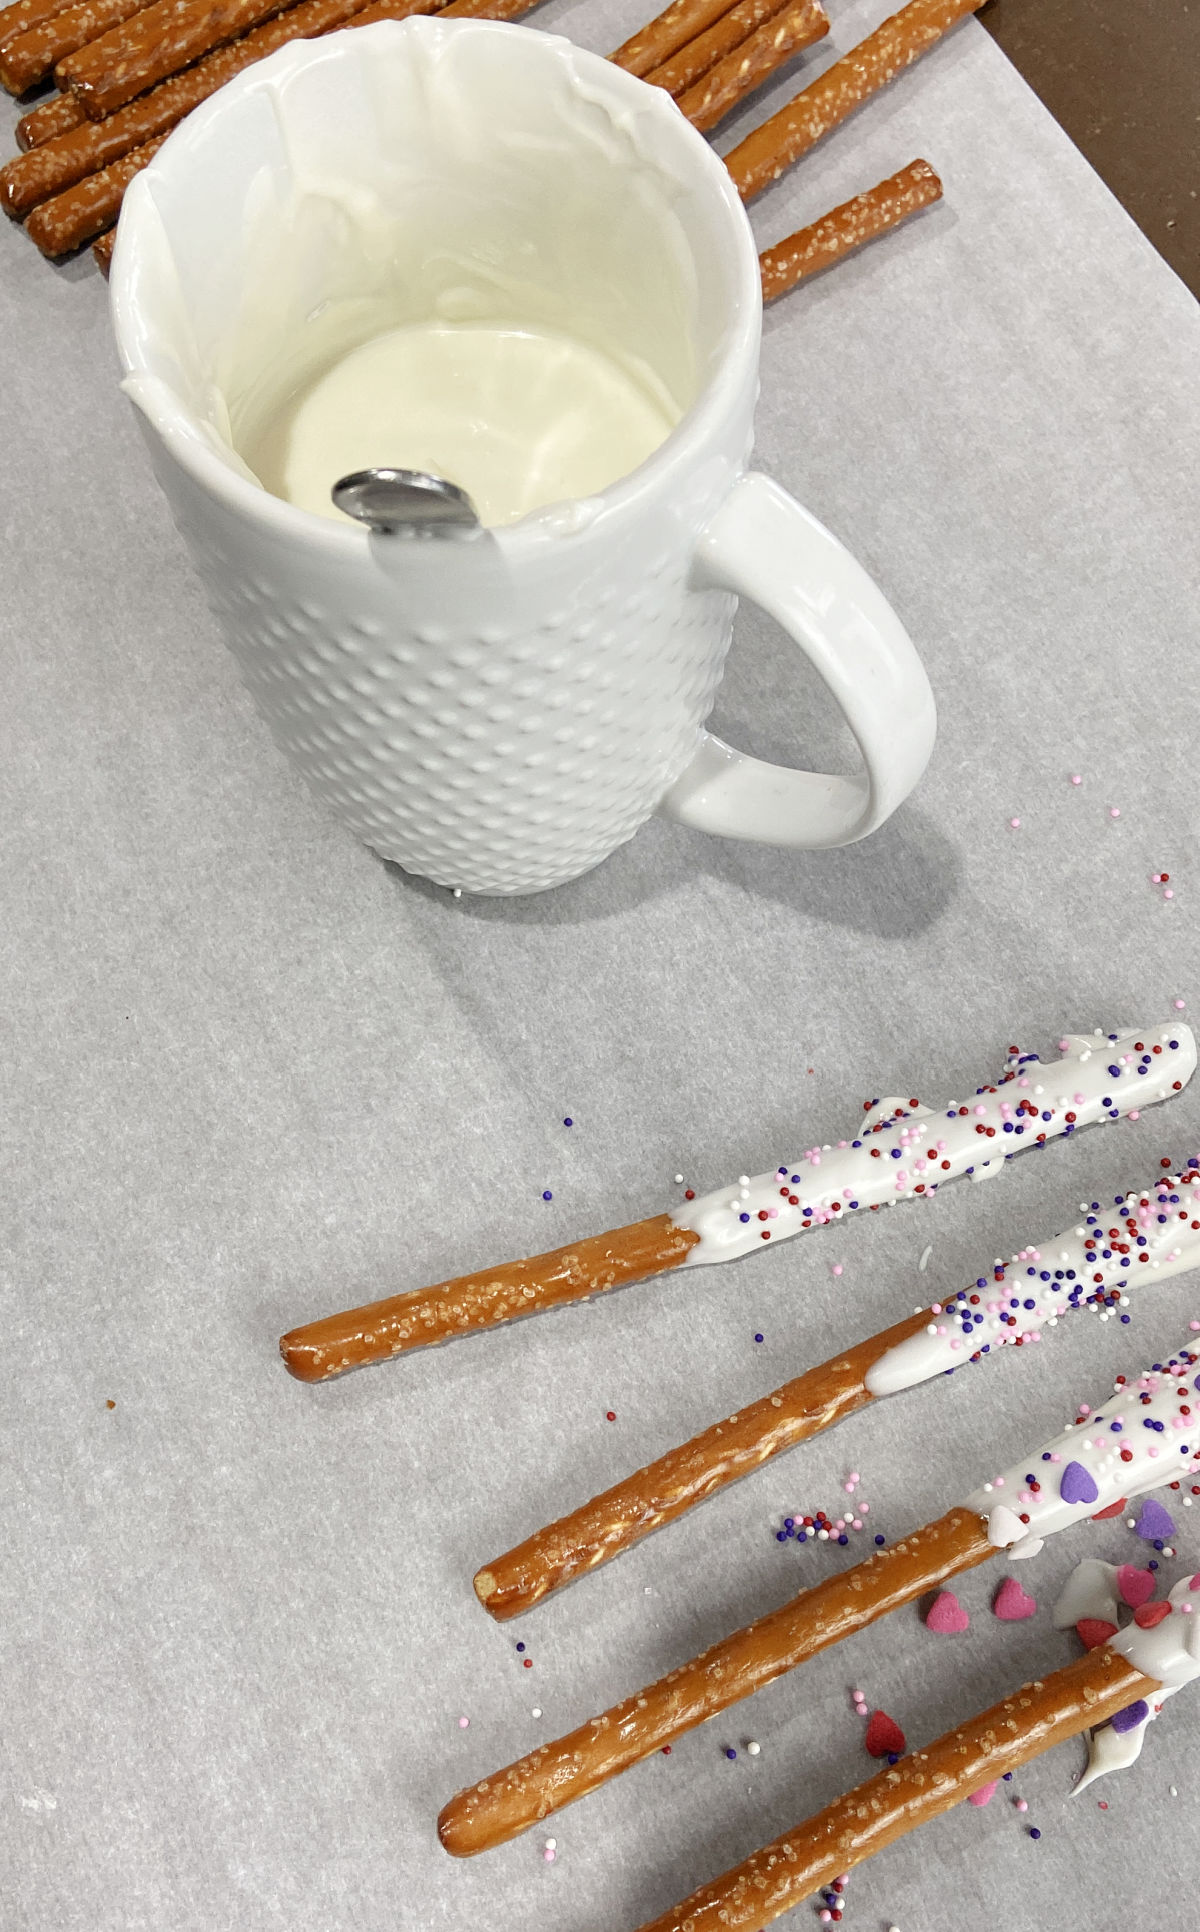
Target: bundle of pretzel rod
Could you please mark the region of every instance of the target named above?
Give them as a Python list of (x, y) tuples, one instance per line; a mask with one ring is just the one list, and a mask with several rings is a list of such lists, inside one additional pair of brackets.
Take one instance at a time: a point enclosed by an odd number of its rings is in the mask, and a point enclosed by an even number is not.
[(356, 1308), (300, 1327), (281, 1338), (281, 1355), (292, 1375), (317, 1382), (354, 1368), (607, 1291), (615, 1286), (684, 1267), (729, 1261), (860, 1211), (935, 1195), (948, 1180), (992, 1174), (1022, 1151), (1073, 1135), (1087, 1124), (1110, 1121), (1181, 1091), (1196, 1069), (1196, 1044), (1186, 1026), (1161, 1026), (1063, 1040), (1064, 1059), (1049, 1064), (1013, 1048), (998, 1082), (980, 1086), (969, 1102), (929, 1109), (914, 1099), (869, 1102), (857, 1133), (835, 1147), (816, 1148), (770, 1173), (746, 1178), (665, 1214), (534, 1257)]
[(1200, 1470), (1200, 1406), (1194, 1393), (1198, 1348), (1185, 1343), (1173, 1356), (1133, 1378), (1124, 1377), (1048, 1442), (1026, 1452), (937, 1519), (843, 1573), (828, 1578), (601, 1714), (455, 1796), (440, 1813), (439, 1834), (447, 1851), (466, 1857), (507, 1841), (808, 1659), (915, 1598), (1003, 1551), (1015, 1558), (1035, 1557), (1046, 1537), (1089, 1518), (1117, 1514), (1129, 1501)]
[(723, 1419), (481, 1568), (473, 1581), (479, 1599), (497, 1621), (519, 1615), (575, 1578), (602, 1565), (776, 1455), (816, 1435), (872, 1401), (945, 1375), (1005, 1348), (1038, 1339), (1066, 1313), (1084, 1307), (1105, 1319), (1137, 1289), (1200, 1266), (1200, 1157), (1194, 1157), (1176, 1174), (1167, 1171), (1110, 1205), (1082, 1203), (1076, 1223), (1053, 1238), (1026, 1245), (1009, 1263), (986, 1263), (968, 1285)]
[(1200, 1674), (1200, 1592), (1192, 1596), (1197, 1577), (1177, 1581), (1155, 1622), (1135, 1623), (1076, 1661), (1035, 1681), (918, 1751), (905, 1756), (641, 1928), (641, 1932), (759, 1932), (804, 1899), (910, 1831), (1014, 1771), (1057, 1744), (1090, 1730), (1094, 1739), (1140, 1733), (1166, 1700)]
[[(176, 123), (235, 74), (291, 40), (415, 13), (515, 19), (535, 0), (384, 0), (307, 0), (281, 11), (276, 0), (164, 0), (132, 12), (130, 0), (97, 0), (35, 20), (29, 9), (54, 0), (18, 0), (0, 13), (0, 78), (10, 84), (29, 73), (35, 40), (66, 92), (22, 121), (17, 138), (28, 151), (0, 170), (0, 200), (47, 255), (65, 254), (112, 229), (126, 188)], [(611, 56), (630, 71), (670, 91), (696, 126), (707, 132), (793, 56), (829, 30), (818, 0), (679, 0)], [(749, 200), (983, 0), (911, 0), (735, 150), (728, 162), (740, 192)], [(768, 250), (763, 257), (764, 294), (772, 300), (940, 198), (941, 184), (928, 162), (917, 161)], [(111, 30), (72, 51), (47, 56), (56, 28), (69, 39), (106, 6), (116, 10)], [(102, 268), (111, 260), (111, 239), (97, 251)]]

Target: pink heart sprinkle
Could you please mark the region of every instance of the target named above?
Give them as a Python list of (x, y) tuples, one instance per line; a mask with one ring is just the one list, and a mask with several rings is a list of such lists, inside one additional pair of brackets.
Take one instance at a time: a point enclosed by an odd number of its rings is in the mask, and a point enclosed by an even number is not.
[(969, 1795), (967, 1802), (976, 1807), (982, 1807), (987, 1805), (996, 1791), (999, 1780), (994, 1780)]
[(925, 1617), (926, 1627), (937, 1634), (955, 1634), (967, 1629), (970, 1621), (968, 1613), (963, 1609), (954, 1593), (944, 1589), (936, 1597)]
[(1118, 1592), (1123, 1602), (1132, 1608), (1137, 1608), (1151, 1598), (1155, 1589), (1155, 1577), (1151, 1571), (1127, 1564), (1119, 1566), (1116, 1579)]
[(1002, 1620), (1009, 1621), (1023, 1620), (1035, 1614), (1038, 1606), (1035, 1599), (1025, 1591), (1015, 1577), (1009, 1575), (1002, 1583), (992, 1603), (993, 1613)]

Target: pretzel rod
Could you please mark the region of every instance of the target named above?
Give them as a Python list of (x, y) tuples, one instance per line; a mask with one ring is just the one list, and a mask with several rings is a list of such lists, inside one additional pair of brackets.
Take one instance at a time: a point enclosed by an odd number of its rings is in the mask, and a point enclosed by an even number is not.
[(689, 42), (667, 61), (646, 73), (643, 78), (675, 96), (685, 92), (729, 54), (742, 45), (757, 28), (780, 13), (787, 0), (741, 0), (710, 28)]
[(742, 199), (749, 200), (765, 189), (823, 137), (930, 48), (962, 17), (977, 10), (984, 0), (912, 0), (759, 127), (725, 158)]
[(916, 160), (892, 176), (832, 210), (821, 219), (760, 253), (760, 265), (764, 302), (774, 301), (816, 273), (833, 265), (942, 197), (942, 183), (931, 166), (924, 160)]
[[(167, 80), (99, 123), (89, 121), (71, 96), (61, 96), (78, 118), (74, 125), (0, 167), (0, 203), (11, 214), (22, 215), (37, 204), (60, 194), (157, 136), (169, 132), (183, 117), (238, 73), (294, 39), (316, 37), (347, 24), (366, 0), (305, 0), (231, 44), (216, 50), (191, 68)], [(435, 10), (437, 0), (392, 0), (391, 18)]]
[(156, 0), (124, 23), (59, 62), (54, 72), (58, 85), (79, 99), (89, 117), (97, 121), (219, 46), (230, 42), (282, 9), (282, 0)]
[(0, 83), (10, 93), (21, 94), (46, 76), (60, 59), (90, 43), (140, 10), (143, 0), (82, 0), (61, 13), (12, 39), (0, 52)]
[(611, 61), (637, 77), (644, 77), (664, 63), (721, 19), (730, 9), (729, 0), (674, 0), (669, 6), (610, 55)]
[(115, 225), (100, 236), (92, 245), (92, 253), (97, 265), (107, 280), (110, 269), (116, 234)]
[(1126, 1506), (1128, 1499), (1193, 1474), (1200, 1465), (1200, 1403), (1192, 1410), (1197, 1348), (1185, 1344), (1173, 1357), (1131, 1380), (1124, 1377), (1049, 1442), (1026, 1452), (941, 1518), (735, 1634), (591, 1722), (457, 1796), (444, 1810), (438, 1826), (447, 1849), (464, 1856), (505, 1841), (671, 1740), (898, 1606), (1005, 1548), (1014, 1559), (1036, 1556), (1047, 1536)]
[(547, 1744), (454, 1797), (441, 1812), (437, 1826), (443, 1846), (455, 1856), (469, 1856), (504, 1843), (558, 1809), (582, 1797), (648, 1755), (885, 1614), (995, 1554), (977, 1512), (959, 1506), (888, 1548), (877, 1550), (863, 1563), (808, 1590), (556, 1741)]
[(782, 13), (761, 27), (714, 68), (704, 78), (677, 99), (681, 111), (697, 130), (707, 133), (792, 56), (829, 33), (829, 21), (819, 0), (792, 0)]
[(910, 1831), (1036, 1757), (1141, 1700), (1152, 1700), (1163, 1687), (1109, 1645), (1102, 1645), (1044, 1679), (1036, 1680), (923, 1749), (905, 1756), (642, 1928), (640, 1932), (760, 1932), (793, 1906)]
[[(1162, 1174), (1126, 1196), (1120, 1209), (1083, 1205), (1078, 1222), (1058, 1235), (1028, 1245), (1007, 1264), (988, 1262), (966, 1287), (793, 1380), (698, 1435), (486, 1565), (474, 1578), (478, 1598), (498, 1621), (518, 1615), (583, 1572), (596, 1568), (772, 1457), (819, 1433), (872, 1400), (936, 1379), (999, 1350), (1037, 1338), (1079, 1307), (1106, 1317), (1129, 1291), (1200, 1266), (1200, 1158), (1177, 1176)], [(1130, 1253), (1147, 1257), (1130, 1275)]]
[(12, 40), (66, 10), (71, 0), (14, 0), (14, 3), (0, 9), (0, 52), (4, 49)]
[[(280, 1341), (284, 1363), (303, 1380), (317, 1380), (421, 1346), (588, 1296), (616, 1282), (608, 1271), (611, 1252), (622, 1255), (621, 1280), (630, 1281), (677, 1266), (731, 1260), (855, 1212), (918, 1197), (932, 1198), (949, 1179), (993, 1173), (1027, 1147), (1043, 1145), (1093, 1122), (1107, 1121), (1182, 1089), (1194, 1071), (1197, 1051), (1190, 1030), (1181, 1026), (1107, 1035), (1073, 1036), (1061, 1044), (1068, 1057), (1050, 1064), (1012, 1049), (998, 1083), (977, 1089), (973, 1102), (932, 1111), (915, 1100), (869, 1103), (856, 1137), (714, 1192), (678, 1211), (543, 1257), (381, 1301), (293, 1330)], [(647, 1248), (646, 1229), (656, 1231)]]
[(124, 155), (110, 166), (94, 174), (69, 191), (33, 209), (25, 224), (27, 233), (45, 256), (54, 257), (70, 253), (110, 226), (117, 217), (127, 184), (150, 162), (167, 137), (163, 135)]
[(82, 107), (70, 95), (58, 94), (45, 101), (25, 115), (16, 125), (14, 132), (19, 150), (25, 151), (78, 125), (87, 120)]

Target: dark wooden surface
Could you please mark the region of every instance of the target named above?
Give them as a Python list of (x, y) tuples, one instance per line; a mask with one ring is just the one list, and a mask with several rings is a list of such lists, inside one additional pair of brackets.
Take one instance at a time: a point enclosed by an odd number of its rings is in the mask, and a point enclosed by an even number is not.
[(1200, 296), (1200, 0), (991, 0), (978, 17), (1145, 233), (1193, 292)]

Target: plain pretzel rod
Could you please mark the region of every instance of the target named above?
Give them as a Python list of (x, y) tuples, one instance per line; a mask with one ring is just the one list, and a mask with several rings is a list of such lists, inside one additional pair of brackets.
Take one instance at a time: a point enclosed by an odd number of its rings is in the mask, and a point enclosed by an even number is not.
[(773, 302), (822, 270), (831, 267), (941, 198), (943, 190), (939, 177), (927, 161), (920, 158), (868, 190), (839, 205), (823, 217), (760, 253), (760, 268), (764, 303)]
[(1173, 1357), (1133, 1378), (1123, 1377), (1048, 1442), (1027, 1451), (939, 1518), (798, 1596), (601, 1714), (455, 1796), (439, 1816), (439, 1833), (447, 1851), (466, 1857), (507, 1841), (844, 1638), (1005, 1549), (1014, 1559), (1037, 1556), (1047, 1536), (1126, 1507), (1128, 1499), (1194, 1474), (1200, 1463), (1200, 1403), (1193, 1409), (1197, 1347), (1192, 1334)]
[(642, 76), (651, 84), (659, 86), (676, 97), (684, 93), (728, 55), (743, 44), (755, 30), (781, 13), (788, 0), (739, 0), (712, 27), (699, 34), (669, 59)]
[(0, 8), (0, 51), (15, 38), (66, 10), (72, 0), (14, 0), (14, 4)]
[[(56, 256), (71, 252), (116, 220), (127, 184), (149, 162), (169, 127), (235, 73), (300, 32), (328, 32), (313, 20), (298, 28), (289, 13), (215, 53), (99, 123), (88, 123), (13, 159), (0, 173), (0, 199), (12, 215), (31, 207), (26, 230), (45, 255)], [(792, 0), (783, 12), (753, 33), (680, 98), (680, 109), (702, 130), (711, 127), (797, 51), (827, 33), (829, 23), (818, 0)], [(441, 7), (438, 0), (379, 0), (352, 13), (342, 1), (340, 24), (356, 27), (415, 13), (441, 11), (446, 17), (515, 17), (535, 0), (459, 0)], [(332, 11), (328, 0), (308, 0), (325, 15)]]
[(759, 1932), (804, 1899), (909, 1832), (1051, 1749), (1141, 1702), (1148, 1705), (1165, 1688), (1115, 1648), (1105, 1643), (1043, 1679), (1033, 1680), (986, 1711), (894, 1763), (641, 1928), (641, 1932)]
[(726, 157), (726, 164), (743, 199), (750, 200), (776, 180), (821, 139), (928, 50), (963, 17), (978, 10), (984, 0), (912, 0), (760, 126)]
[(140, 9), (144, 0), (81, 0), (75, 4), (15, 36), (0, 49), (0, 84), (13, 95), (21, 94), (46, 77), (60, 59), (88, 44), (110, 29), (121, 24)]
[(867, 1104), (856, 1138), (813, 1150), (767, 1174), (746, 1178), (667, 1214), (536, 1256), (339, 1313), (290, 1331), (279, 1343), (285, 1366), (301, 1380), (317, 1381), (433, 1343), (480, 1330), (683, 1266), (723, 1262), (859, 1211), (935, 1194), (950, 1179), (991, 1175), (1024, 1148), (1041, 1145), (1180, 1091), (1194, 1072), (1197, 1051), (1189, 1028), (1180, 1026), (1071, 1037), (1061, 1044), (1067, 1058), (1048, 1064), (1012, 1049), (997, 1083), (979, 1087), (969, 1103), (929, 1110), (913, 1098)]

